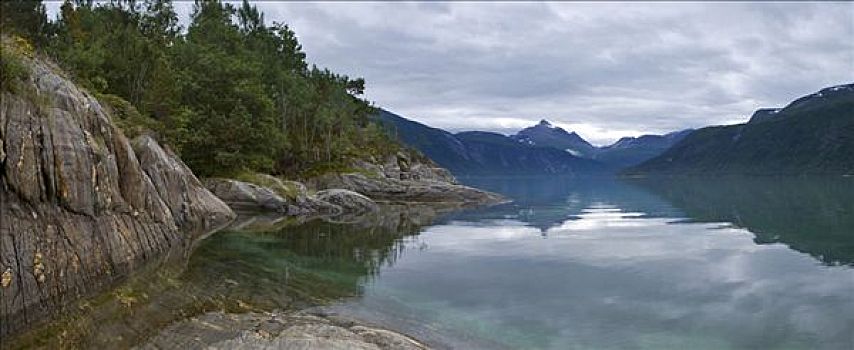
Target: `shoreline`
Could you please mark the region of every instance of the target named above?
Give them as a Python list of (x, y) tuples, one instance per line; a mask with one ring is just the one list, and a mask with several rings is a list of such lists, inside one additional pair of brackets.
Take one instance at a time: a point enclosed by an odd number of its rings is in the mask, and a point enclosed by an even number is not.
[[(292, 216), (271, 213), (239, 212), (235, 219), (204, 234), (196, 235), (190, 244), (177, 247), (123, 279), (104, 291), (81, 299), (64, 306), (55, 319), (46, 319), (4, 338), (0, 348), (5, 349), (73, 347), (84, 348), (139, 348), (169, 328), (209, 314), (238, 315), (254, 313), (292, 315), (311, 314), (318, 317), (320, 308), (347, 300), (348, 295), (326, 301), (326, 295), (314, 295), (317, 299), (300, 300), (295, 296), (281, 296), (287, 309), (275, 308), (271, 309), (235, 298), (212, 295), (223, 291), (207, 291), (185, 280), (190, 260), (198, 247), (216, 235), (233, 230), (250, 234), (275, 231), (287, 227), (297, 227), (317, 221), (331, 224), (364, 227), (385, 227), (390, 230), (401, 216), (407, 216), (417, 228), (427, 224), (438, 216), (463, 209), (457, 206), (448, 206), (443, 203), (411, 203), (390, 205), (382, 202), (380, 211), (365, 214), (338, 221), (330, 217), (306, 215)], [(354, 318), (348, 321), (346, 329), (355, 326), (366, 327), (396, 334), (400, 337), (416, 339), (409, 335)], [(413, 349), (430, 348), (419, 341), (414, 342), (420, 346)], [(226, 279), (224, 284), (237, 283)], [(336, 319), (333, 323), (345, 321)], [(114, 336), (120, 339), (107, 339)], [(335, 317), (327, 315), (321, 318)]]

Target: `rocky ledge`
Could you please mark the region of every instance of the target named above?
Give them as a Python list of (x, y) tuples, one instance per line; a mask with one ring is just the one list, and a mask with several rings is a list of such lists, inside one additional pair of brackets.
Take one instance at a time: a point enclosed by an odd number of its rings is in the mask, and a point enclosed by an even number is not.
[(283, 180), (266, 174), (252, 174), (252, 182), (231, 179), (213, 178), (204, 181), (206, 187), (218, 197), (224, 201), (232, 208), (240, 212), (272, 212), (283, 215), (292, 216), (326, 216), (333, 217), (347, 215), (359, 215), (374, 212), (379, 208), (373, 200), (359, 193), (343, 189), (333, 189), (310, 193), (302, 183)]
[(169, 326), (139, 348), (144, 349), (179, 349), (183, 350), (202, 349), (268, 349), (291, 350), (302, 349), (381, 350), (385, 349), (406, 350), (416, 350), (429, 349), (426, 345), (412, 338), (389, 330), (363, 325), (351, 320), (304, 312), (286, 314), (260, 313), (232, 314), (216, 312), (201, 315)]
[(293, 181), (287, 181), (265, 174), (252, 174), (251, 182), (232, 179), (216, 178), (205, 179), (204, 184), (209, 190), (235, 210), (240, 211), (248, 211), (273, 212), (293, 216), (321, 214), (328, 214), (332, 215), (342, 212), (341, 208), (310, 195), (306, 187), (301, 183)]
[(266, 174), (252, 174), (249, 181), (216, 178), (204, 180), (205, 186), (235, 210), (242, 211), (266, 211), (292, 216), (320, 215), (333, 216), (359, 214), (375, 211), (377, 207), (375, 202), (394, 203), (417, 203), (462, 206), (487, 205), (507, 202), (506, 198), (497, 194), (458, 184), (453, 176), (446, 170), (427, 161), (423, 162), (414, 161), (407, 153), (400, 152), (381, 161), (353, 161), (352, 172), (326, 174), (309, 179), (306, 184), (280, 179)]
[(306, 184), (311, 188), (320, 189), (340, 188), (358, 192), (376, 201), (388, 202), (445, 203), (457, 203), (461, 205), (487, 205), (507, 202), (506, 198), (497, 194), (458, 184), (448, 170), (437, 166), (428, 160), (418, 161), (407, 153), (399, 152), (380, 161), (368, 162), (360, 161), (354, 162), (353, 166), (357, 171), (346, 173), (329, 174), (309, 179)]

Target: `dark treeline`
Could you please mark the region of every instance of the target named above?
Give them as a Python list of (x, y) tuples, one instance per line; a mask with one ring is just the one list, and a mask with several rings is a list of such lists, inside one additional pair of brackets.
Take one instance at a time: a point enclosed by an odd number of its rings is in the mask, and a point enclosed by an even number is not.
[(187, 29), (181, 27), (171, 1), (161, 0), (94, 2), (90, 0), (65, 1), (56, 20), (48, 19), (42, 1), (2, 1), (0, 28), (4, 33), (24, 38), (42, 54), (50, 57), (73, 75), (75, 80), (116, 111), (117, 123), (130, 134), (143, 129), (153, 131), (172, 148), (201, 176), (232, 175), (246, 170), (282, 174), (341, 166), (346, 159), (392, 152), (397, 146), (368, 118), (376, 111), (363, 97), (365, 80), (351, 78), (309, 65), (295, 34), (287, 25), (280, 23), (267, 24), (256, 7), (244, 1), (239, 7), (217, 1), (196, 1)]

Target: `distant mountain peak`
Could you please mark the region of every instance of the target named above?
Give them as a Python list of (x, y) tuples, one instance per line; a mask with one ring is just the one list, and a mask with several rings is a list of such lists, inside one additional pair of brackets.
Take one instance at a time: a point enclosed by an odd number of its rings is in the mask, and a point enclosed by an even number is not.
[(555, 126), (545, 119), (541, 119), (537, 125), (538, 126), (550, 128), (555, 128)]
[(574, 135), (579, 136), (573, 131), (568, 131), (556, 125), (545, 119), (541, 119), (536, 125), (523, 129), (518, 133), (523, 134), (532, 130), (544, 130), (549, 131), (553, 133)]
[(511, 137), (521, 143), (543, 147), (549, 147), (567, 151), (574, 155), (591, 158), (596, 151), (595, 147), (590, 144), (575, 132), (569, 132), (553, 124), (546, 119), (542, 119), (538, 124), (523, 129)]

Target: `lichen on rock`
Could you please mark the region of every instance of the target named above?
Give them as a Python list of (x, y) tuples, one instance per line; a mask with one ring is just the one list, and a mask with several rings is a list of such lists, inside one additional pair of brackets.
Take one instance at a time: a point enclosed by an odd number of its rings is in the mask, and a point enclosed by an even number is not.
[(10, 268), (6, 268), (5, 270), (0, 277), (0, 285), (4, 288), (8, 287), (12, 282), (12, 272)]

